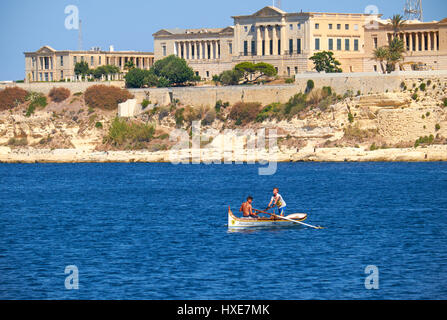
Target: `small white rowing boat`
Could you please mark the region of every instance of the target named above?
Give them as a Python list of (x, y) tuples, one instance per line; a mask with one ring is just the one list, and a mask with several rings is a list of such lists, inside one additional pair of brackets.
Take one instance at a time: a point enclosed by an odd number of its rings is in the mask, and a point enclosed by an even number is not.
[(235, 216), (229, 207), (228, 214), (228, 228), (251, 228), (274, 227), (287, 227), (292, 226), (307, 219), (307, 214), (303, 213), (297, 213), (284, 217), (290, 220), (281, 219), (275, 217), (273, 218), (260, 218), (256, 219), (250, 218), (240, 218)]

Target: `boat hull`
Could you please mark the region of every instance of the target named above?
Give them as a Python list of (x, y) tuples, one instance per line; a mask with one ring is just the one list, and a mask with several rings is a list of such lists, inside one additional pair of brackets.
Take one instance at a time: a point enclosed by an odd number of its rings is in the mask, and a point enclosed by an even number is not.
[[(228, 216), (228, 228), (232, 229), (245, 228), (261, 228), (284, 227), (288, 227), (297, 225), (297, 223), (277, 218), (276, 219), (266, 218), (253, 219), (247, 218), (240, 218), (235, 216), (229, 207)], [(300, 222), (307, 220), (307, 214), (303, 213), (298, 213), (287, 216), (287, 218)]]

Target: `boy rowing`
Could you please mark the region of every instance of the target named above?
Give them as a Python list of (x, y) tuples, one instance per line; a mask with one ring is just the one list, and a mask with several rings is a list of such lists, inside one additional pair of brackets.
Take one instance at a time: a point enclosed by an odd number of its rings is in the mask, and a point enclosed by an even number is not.
[(255, 213), (254, 215), (252, 206), (253, 198), (254, 197), (249, 196), (248, 198), (247, 196), (247, 201), (243, 203), (242, 204), (239, 211), (244, 213), (243, 214), (244, 218), (258, 219), (257, 213), (256, 215)]
[(284, 216), (285, 213), (286, 203), (282, 197), (279, 193), (279, 189), (278, 188), (274, 188), (273, 191), (273, 195), (267, 209), (268, 211), (270, 208), (277, 207), (278, 209), (278, 213), (280, 216)]

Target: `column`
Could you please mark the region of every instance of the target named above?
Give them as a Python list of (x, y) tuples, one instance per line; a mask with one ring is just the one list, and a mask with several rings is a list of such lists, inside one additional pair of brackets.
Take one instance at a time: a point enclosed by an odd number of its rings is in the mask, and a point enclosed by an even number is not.
[(264, 28), (264, 32), (265, 50), (265, 54), (266, 56), (270, 55), (270, 43), (269, 30), (269, 26), (265, 26)]
[(256, 31), (257, 51), (257, 56), (261, 56), (262, 54), (262, 41), (261, 32), (261, 28), (260, 26), (256, 26)]
[(278, 53), (278, 44), (277, 29), (276, 24), (274, 27), (273, 25), (272, 34), (273, 45), (272, 48), (273, 52), (270, 54), (274, 55), (277, 55)]
[[(286, 25), (284, 22), (280, 27), (281, 46), (281, 55), (284, 55), (288, 44), (288, 40), (286, 38)], [(294, 44), (296, 42), (295, 38), (294, 40)]]
[(198, 59), (203, 59), (203, 46), (202, 41), (199, 41), (198, 46), (199, 47), (198, 54)]
[(409, 44), (409, 51), (412, 51), (413, 49), (412, 44), (413, 46), (413, 33), (409, 33), (409, 40), (408, 38)]
[(435, 46), (435, 50), (438, 51), (439, 49), (438, 43), (439, 41), (439, 37), (438, 32), (435, 32), (434, 35)]
[(415, 42), (415, 51), (419, 51), (419, 34), (417, 31), (415, 34), (415, 40), (414, 38)]

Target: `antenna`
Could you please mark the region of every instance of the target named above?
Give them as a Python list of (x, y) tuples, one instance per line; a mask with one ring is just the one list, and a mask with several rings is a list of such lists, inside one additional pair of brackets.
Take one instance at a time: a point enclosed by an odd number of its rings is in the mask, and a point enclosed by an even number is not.
[(273, 0), (274, 3), (273, 6), (279, 9), (281, 9), (281, 0)]
[(407, 20), (418, 20), (422, 22), (423, 20), (422, 0), (406, 0), (404, 10), (404, 18)]
[(83, 49), (82, 50), (83, 45), (82, 32), (82, 20), (79, 20), (78, 38), (78, 51), (82, 51)]

